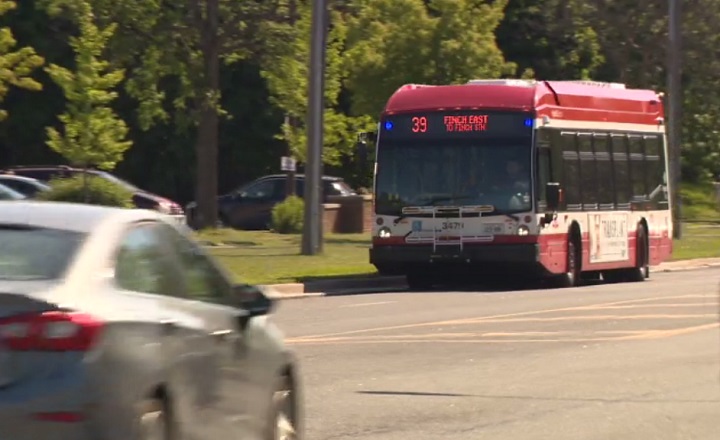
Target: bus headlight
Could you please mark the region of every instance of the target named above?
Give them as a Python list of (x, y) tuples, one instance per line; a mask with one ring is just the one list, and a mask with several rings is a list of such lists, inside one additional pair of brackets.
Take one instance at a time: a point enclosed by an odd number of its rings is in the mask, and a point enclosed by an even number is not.
[(378, 232), (378, 236), (381, 238), (389, 238), (392, 234), (390, 228), (386, 227), (381, 227)]
[(517, 230), (517, 235), (521, 236), (525, 236), (529, 234), (529, 229), (528, 227), (524, 225), (520, 225)]

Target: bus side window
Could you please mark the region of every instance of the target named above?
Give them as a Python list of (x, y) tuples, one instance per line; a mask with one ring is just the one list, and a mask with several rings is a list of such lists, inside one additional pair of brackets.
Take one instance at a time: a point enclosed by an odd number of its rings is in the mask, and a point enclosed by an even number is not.
[(598, 200), (601, 209), (614, 209), (615, 201), (615, 192), (613, 174), (613, 169), (609, 149), (609, 137), (605, 134), (595, 134), (593, 140), (593, 144), (595, 155), (598, 176)]
[(537, 151), (538, 156), (537, 159), (537, 174), (536, 197), (538, 201), (538, 212), (545, 212), (546, 206), (546, 193), (545, 195), (546, 184), (551, 181), (551, 162), (550, 149), (541, 147)]
[(646, 180), (646, 186), (649, 198), (654, 208), (667, 209), (668, 205), (666, 186), (664, 180), (665, 166), (664, 153), (659, 136), (646, 136), (644, 140), (645, 148)]
[(627, 136), (612, 136), (611, 141), (613, 165), (613, 172), (616, 191), (616, 209), (621, 210), (628, 210), (630, 207), (631, 194), (632, 190), (630, 178), (628, 154), (627, 149)]
[(566, 194), (566, 209), (570, 211), (578, 211), (582, 209), (582, 205), (580, 171), (580, 162), (575, 140), (577, 136), (575, 133), (562, 133), (561, 140), (562, 151), (563, 173), (564, 178), (561, 186), (564, 190)]
[(640, 136), (634, 135), (629, 136), (630, 170), (632, 185), (632, 192), (633, 200), (638, 201), (642, 201), (647, 200), (647, 196), (648, 192), (646, 186), (646, 168), (644, 159), (643, 140)]
[(599, 184), (597, 176), (597, 170), (592, 145), (592, 139), (591, 135), (585, 134), (578, 134), (577, 141), (579, 150), (582, 205), (584, 210), (597, 210), (599, 201)]

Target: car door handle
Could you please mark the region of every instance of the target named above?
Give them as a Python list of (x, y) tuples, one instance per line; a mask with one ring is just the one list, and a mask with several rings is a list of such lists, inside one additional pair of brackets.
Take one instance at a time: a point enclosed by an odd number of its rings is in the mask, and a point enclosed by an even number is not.
[(161, 320), (160, 323), (163, 333), (168, 334), (175, 332), (177, 328), (177, 322), (174, 320), (168, 319), (166, 320)]
[(223, 341), (228, 339), (234, 332), (231, 330), (220, 330), (212, 332), (211, 331), (211, 336), (216, 339)]

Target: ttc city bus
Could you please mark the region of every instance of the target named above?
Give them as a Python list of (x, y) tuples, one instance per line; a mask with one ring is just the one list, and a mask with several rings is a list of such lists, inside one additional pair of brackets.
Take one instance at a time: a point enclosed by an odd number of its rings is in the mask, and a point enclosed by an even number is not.
[(661, 96), (650, 90), (628, 89), (623, 84), (582, 81), (473, 80), (466, 84), (433, 86), (409, 84), (398, 89), (388, 100), (378, 126), (374, 175), (374, 223), (370, 260), (381, 274), (405, 275), (411, 288), (428, 288), (440, 282), (495, 277), (510, 279), (549, 279), (564, 287), (578, 286), (584, 279), (602, 279), (613, 282), (641, 281), (649, 276), (649, 267), (667, 259), (672, 253), (672, 224), (669, 198), (668, 161)]

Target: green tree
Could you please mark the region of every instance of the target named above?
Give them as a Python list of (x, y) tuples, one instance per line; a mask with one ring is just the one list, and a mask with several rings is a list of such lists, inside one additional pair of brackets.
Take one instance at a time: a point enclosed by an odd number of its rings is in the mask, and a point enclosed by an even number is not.
[(112, 102), (118, 97), (114, 89), (124, 79), (124, 70), (112, 69), (109, 63), (102, 58), (108, 41), (115, 31), (116, 26), (112, 25), (100, 30), (94, 23), (94, 16), (89, 3), (80, 0), (75, 11), (80, 33), (78, 37), (72, 37), (70, 43), (75, 53), (75, 71), (53, 64), (46, 68), (48, 75), (62, 89), (67, 100), (67, 110), (58, 117), (63, 126), (62, 133), (54, 127), (47, 127), (48, 146), (75, 165), (87, 166), (96, 166), (103, 169), (112, 169), (122, 158), (125, 151), (132, 145), (131, 141), (125, 140), (128, 130), (125, 122), (118, 118), (111, 107)]
[[(496, 32), (498, 44), (507, 58), (518, 65), (517, 75), (547, 80), (592, 79), (604, 61), (597, 31), (605, 30), (591, 26), (594, 17), (589, 13), (592, 9), (587, 0), (513, 0), (505, 7), (505, 16)], [(627, 28), (619, 28), (624, 33)]]
[[(310, 38), (312, 19), (312, 0), (290, 0), (288, 12), (290, 19), (286, 22), (269, 23), (264, 32), (273, 35), (283, 37), (266, 40), (276, 44), (268, 44), (263, 51), (261, 59), (262, 74), (266, 81), (271, 95), (271, 102), (286, 113), (285, 120), (277, 137), (287, 143), (289, 152), (301, 162), (306, 160), (307, 139), (305, 122), (308, 110), (308, 89), (310, 49)], [(326, 52), (324, 135), (323, 159), (325, 163), (337, 165), (341, 156), (350, 152), (358, 131), (366, 130), (373, 119), (366, 117), (349, 117), (339, 107), (339, 102), (347, 67), (343, 60), (347, 31), (344, 14), (336, 8), (330, 10), (330, 26), (327, 37)]]
[(363, 0), (358, 3), (357, 14), (349, 21), (348, 49), (345, 57), (348, 70), (347, 86), (352, 92), (353, 114), (375, 115), (380, 112), (385, 101), (398, 87), (406, 83), (421, 83), (436, 84), (459, 83), (475, 78), (494, 78), (513, 74), (515, 65), (505, 61), (502, 53), (496, 45), (494, 32), (502, 19), (507, 0), (497, 0), (490, 2), (482, 0), (395, 0), (390, 2), (382, 0)]
[[(169, 121), (173, 115), (176, 128), (191, 128), (195, 130), (196, 188), (195, 195), (198, 206), (198, 221), (201, 227), (215, 227), (217, 220), (218, 168), (218, 147), (220, 118), (227, 115), (221, 107), (221, 67), (247, 58), (272, 44), (273, 35), (262, 31), (269, 23), (287, 20), (288, 0), (248, 1), (226, 0), (187, 0), (169, 1), (147, 0), (91, 0), (103, 23), (117, 23), (122, 32), (110, 47), (115, 59), (123, 63), (140, 62), (129, 74), (125, 89), (139, 101), (139, 119), (143, 129), (148, 129), (156, 123)], [(67, 3), (74, 0), (49, 0)]]
[[(5, 27), (0, 29), (0, 102), (2, 102), (7, 94), (10, 86), (31, 90), (38, 91), (42, 89), (42, 85), (29, 76), (34, 70), (44, 64), (44, 59), (37, 54), (33, 48), (29, 47), (25, 47), (17, 50), (13, 50), (17, 43), (10, 28)], [(16, 8), (16, 3), (11, 0), (0, 0), (0, 16)], [(0, 109), (0, 120), (7, 118), (7, 110)]]

